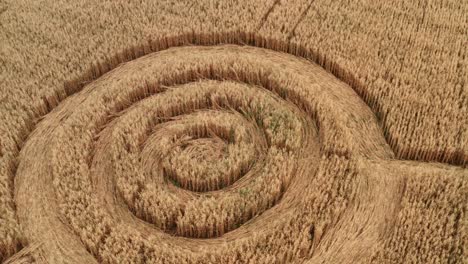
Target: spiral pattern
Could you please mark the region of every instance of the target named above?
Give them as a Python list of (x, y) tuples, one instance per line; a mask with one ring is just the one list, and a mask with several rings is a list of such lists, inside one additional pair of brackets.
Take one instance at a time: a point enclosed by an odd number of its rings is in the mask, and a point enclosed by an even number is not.
[[(351, 88), (315, 64), (291, 55), (258, 48), (233, 45), (178, 47), (147, 55), (124, 64), (85, 86), (83, 90), (65, 100), (41, 121), (22, 150), (16, 180), (16, 197), (19, 217), (28, 241), (45, 241), (41, 251), (45, 258), (56, 261), (63, 259), (73, 262), (113, 262), (117, 259), (130, 262), (195, 262), (203, 260), (233, 262), (240, 260), (242, 249), (254, 246), (258, 250), (253, 254), (263, 261), (309, 258), (313, 249), (310, 227), (315, 221), (313, 210), (322, 210), (325, 218), (338, 213), (312, 207), (304, 199), (314, 186), (316, 174), (335, 174), (352, 179), (352, 162), (333, 170), (326, 171), (340, 160), (355, 158), (391, 158), (392, 153), (382, 136), (372, 113)], [(347, 186), (321, 186), (324, 192), (337, 193)], [(275, 239), (287, 244), (274, 243)], [(312, 193), (307, 199), (314, 200)]]
[[(222, 235), (274, 205), (280, 198), (294, 175), (297, 161), (303, 157), (308, 148), (317, 150), (311, 137), (316, 133), (312, 122), (293, 107), (281, 101), (272, 94), (253, 87), (232, 82), (200, 81), (173, 87), (157, 96), (145, 99), (129, 108), (100, 134), (94, 157), (107, 157), (111, 159), (96, 160), (90, 168), (98, 170), (91, 175), (105, 176), (108, 180), (95, 179), (104, 194), (110, 194), (115, 187), (122, 199), (134, 214), (162, 229), (182, 236), (197, 237), (210, 237)], [(216, 106), (217, 110), (201, 111)], [(116, 186), (112, 186), (112, 178)]]

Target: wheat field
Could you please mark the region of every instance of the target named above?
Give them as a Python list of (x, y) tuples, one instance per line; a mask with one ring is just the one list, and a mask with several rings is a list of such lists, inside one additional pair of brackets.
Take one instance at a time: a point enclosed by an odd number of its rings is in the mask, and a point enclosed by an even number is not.
[(468, 263), (468, 7), (467, 1), (275, 0), (130, 1), (0, 0), (0, 263)]

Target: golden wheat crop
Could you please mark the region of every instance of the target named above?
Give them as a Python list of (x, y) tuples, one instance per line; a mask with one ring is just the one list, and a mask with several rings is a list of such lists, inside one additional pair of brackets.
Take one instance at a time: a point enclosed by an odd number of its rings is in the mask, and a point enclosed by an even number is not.
[[(1, 49), (2, 84), (0, 138), (0, 260), (9, 263), (430, 263), (463, 263), (467, 261), (468, 139), (466, 54), (459, 36), (464, 27), (458, 23), (467, 4), (427, 4), (421, 20), (410, 20), (415, 29), (396, 26), (412, 10), (420, 11), (414, 4), (360, 1), (362, 6), (341, 1), (262, 1), (254, 3), (235, 1), (201, 3), (140, 1), (100, 3), (97, 9), (83, 0), (72, 3), (32, 3), (25, 1), (0, 3), (1, 39), (5, 44)], [(387, 28), (396, 27), (399, 41), (409, 34), (431, 28), (426, 19), (454, 29), (448, 33), (437, 30), (436, 38), (450, 47), (435, 50), (443, 60), (436, 69), (429, 66), (428, 46), (415, 36), (415, 46), (425, 48), (406, 56)], [(50, 22), (34, 14), (36, 8), (50, 16)], [(36, 21), (36, 35), (28, 34), (31, 21)], [(61, 4), (78, 12), (72, 23), (73, 12), (60, 10)], [(457, 52), (459, 61), (450, 65), (449, 58)], [(72, 49), (71, 60), (61, 54)], [(81, 65), (81, 61), (96, 61), (91, 66)], [(435, 87), (445, 82), (451, 90)], [(20, 42), (22, 55), (13, 51)], [(153, 35), (152, 22), (160, 28)], [(97, 37), (84, 39), (76, 33)], [(436, 16), (451, 11), (451, 17)], [(161, 15), (155, 23), (153, 11)], [(64, 19), (68, 27), (58, 29)], [(127, 16), (131, 22), (117, 20)]]

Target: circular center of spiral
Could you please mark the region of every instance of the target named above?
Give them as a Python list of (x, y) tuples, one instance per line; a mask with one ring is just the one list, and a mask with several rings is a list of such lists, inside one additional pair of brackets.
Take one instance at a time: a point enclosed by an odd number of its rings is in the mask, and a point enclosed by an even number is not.
[[(251, 163), (249, 160), (239, 160), (239, 156), (230, 157), (236, 150), (245, 146), (233, 145), (234, 142), (229, 142), (227, 138), (223, 138), (223, 135), (217, 135), (213, 134), (209, 136), (197, 138), (186, 136), (176, 140), (175, 145), (167, 156), (164, 157), (162, 164), (164, 173), (174, 185), (193, 191), (209, 191), (222, 188), (230, 184), (242, 176), (248, 170)], [(244, 154), (248, 154), (253, 149), (243, 150)], [(236, 169), (229, 168), (229, 165), (239, 165)]]
[[(255, 162), (255, 156), (261, 155), (261, 149), (253, 144), (254, 140), (250, 134), (256, 134), (252, 127), (249, 134), (245, 128), (249, 124), (236, 128), (230, 124), (234, 122), (245, 122), (245, 120), (235, 116), (231, 113), (214, 111), (202, 111), (197, 113), (180, 116), (171, 121), (163, 123), (157, 126), (153, 135), (148, 140), (143, 152), (157, 160), (151, 167), (155, 178), (160, 178), (157, 174), (161, 171), (165, 179), (180, 188), (195, 192), (202, 192), (213, 191), (228, 187), (241, 178), (247, 173)], [(227, 123), (222, 123), (222, 119), (232, 121)]]
[(225, 141), (219, 138), (200, 138), (191, 140), (190, 140), (180, 147), (183, 152), (181, 154), (185, 156), (194, 162), (206, 162), (213, 165), (221, 159), (226, 156), (227, 152), (227, 146)]

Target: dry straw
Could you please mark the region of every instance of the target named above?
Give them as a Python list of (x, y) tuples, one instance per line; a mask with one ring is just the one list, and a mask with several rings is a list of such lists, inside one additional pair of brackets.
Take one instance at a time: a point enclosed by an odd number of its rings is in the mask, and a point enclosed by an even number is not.
[[(438, 138), (412, 140), (411, 121), (419, 132), (429, 127), (422, 116), (400, 107), (404, 92), (390, 89), (388, 82), (402, 86), (414, 84), (414, 80), (400, 80), (391, 72), (364, 78), (359, 74), (371, 67), (361, 65), (351, 70), (349, 64), (336, 60), (328, 49), (337, 39), (330, 38), (323, 46), (325, 32), (304, 46), (296, 43), (309, 32), (305, 25), (313, 25), (317, 31), (348, 23), (345, 18), (320, 13), (315, 1), (302, 6), (298, 0), (288, 5), (276, 0), (264, 13), (255, 29), (261, 33), (280, 27), (281, 36), (274, 39), (251, 33), (253, 29), (214, 34), (196, 34), (192, 32), (159, 38), (127, 49), (110, 58), (102, 59), (82, 75), (44, 97), (27, 111), (9, 103), (8, 113), (25, 112), (24, 122), (17, 122), (5, 115), (6, 122), (21, 131), (8, 140), (16, 143), (0, 149), (0, 259), (12, 263), (97, 263), (385, 263), (461, 263), (466, 260), (466, 202), (468, 194), (467, 170), (456, 166), (396, 160), (407, 159), (444, 162), (464, 166), (468, 163), (463, 132), (443, 147)], [(420, 105), (429, 113), (451, 108), (436, 97), (432, 106)], [(457, 131), (461, 125), (444, 121), (435, 130)], [(297, 19), (283, 21), (286, 13), (296, 13)], [(385, 88), (377, 91), (366, 89), (369, 84)], [(325, 23), (301, 23), (316, 18)], [(452, 108), (466, 113), (466, 105)], [(465, 84), (456, 84), (453, 93)], [(460, 92), (462, 103), (466, 93)], [(353, 8), (348, 15), (357, 15)]]
[[(331, 211), (323, 209), (315, 210), (304, 205), (306, 191), (318, 173), (334, 177), (351, 177), (353, 168), (343, 170), (335, 176), (326, 171), (318, 172), (316, 168), (329, 166), (332, 171), (336, 161), (351, 158), (391, 158), (393, 154), (381, 135), (373, 114), (351, 89), (315, 64), (288, 55), (257, 48), (223, 45), (215, 47), (190, 47), (170, 49), (139, 58), (119, 67), (86, 86), (82, 91), (64, 101), (41, 121), (21, 152), (21, 162), (16, 175), (18, 214), (26, 236), (48, 241), (41, 247), (40, 256), (55, 261), (61, 258), (84, 261), (116, 262), (114, 249), (139, 246), (136, 252), (130, 251), (119, 257), (131, 262), (142, 257), (174, 262), (203, 261), (208, 257), (223, 262), (235, 261), (246, 246), (257, 250), (274, 237), (275, 245), (254, 254), (256, 258), (275, 258), (285, 245), (290, 244), (287, 255), (279, 258), (290, 261), (308, 257), (313, 251), (310, 229), (319, 218), (332, 219), (346, 208), (342, 205)], [(338, 194), (335, 186), (321, 186), (322, 191), (329, 189), (330, 193), (316, 201), (346, 203), (346, 192)], [(368, 131), (372, 141), (362, 140), (361, 131)], [(341, 183), (346, 190), (350, 183)], [(324, 232), (317, 226), (317, 233)], [(358, 118), (354, 112), (362, 112)]]
[(396, 214), (406, 178), (392, 171), (393, 153), (385, 141), (373, 113), (351, 88), (315, 64), (290, 55), (257, 48), (228, 45), (182, 47), (151, 54), (121, 65), (85, 87), (79, 93), (66, 99), (40, 122), (22, 150), (16, 178), (16, 204), (25, 237), (44, 242), (30, 255), (53, 262), (137, 262), (204, 263), (208, 260), (219, 263), (254, 262), (291, 262), (328, 260), (339, 262), (349, 259), (374, 259), (385, 245), (383, 237), (391, 223), (399, 221)]

